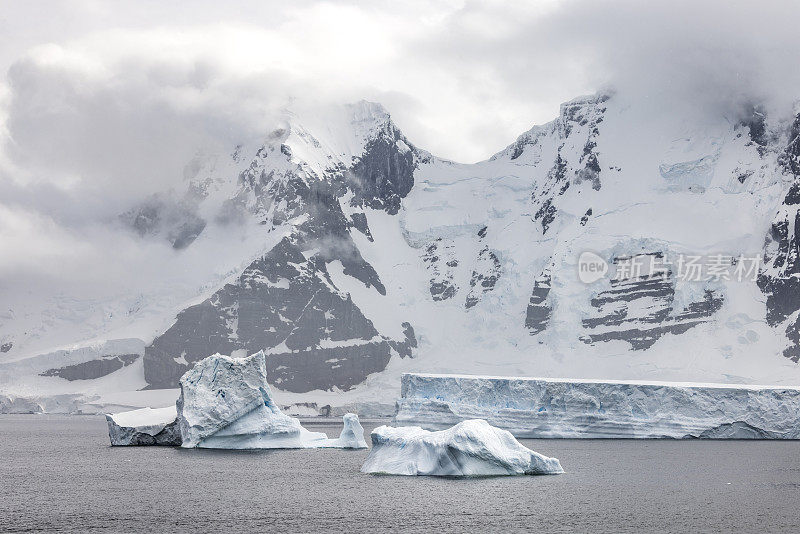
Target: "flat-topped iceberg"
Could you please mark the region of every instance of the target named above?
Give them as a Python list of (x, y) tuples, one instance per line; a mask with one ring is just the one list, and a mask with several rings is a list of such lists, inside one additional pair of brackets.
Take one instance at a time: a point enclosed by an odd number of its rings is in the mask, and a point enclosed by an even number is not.
[(181, 445), (181, 438), (176, 419), (177, 415), (175, 405), (158, 409), (144, 408), (106, 416), (111, 444), (117, 446), (158, 445), (175, 446)]
[[(299, 420), (282, 413), (272, 398), (266, 379), (265, 355), (262, 351), (247, 357), (237, 358), (216, 354), (200, 361), (180, 379), (181, 392), (175, 407), (152, 410), (148, 408), (107, 416), (112, 445), (155, 444), (179, 445), (186, 448), (249, 449), (286, 448), (366, 448), (363, 431), (356, 414), (345, 414), (343, 430), (339, 438), (329, 439), (325, 433), (309, 431), (301, 425)], [(158, 439), (169, 428), (170, 442), (159, 443)]]
[(402, 378), (402, 397), (398, 400), (395, 422), (405, 425), (417, 425), (430, 429), (446, 428), (464, 419), (481, 418), (520, 437), (543, 438), (659, 438), (800, 439), (800, 388), (787, 386), (766, 386), (583, 380), (455, 375), (405, 374)]
[(371, 433), (372, 449), (361, 470), (365, 473), (402, 475), (455, 476), (527, 475), (559, 474), (564, 472), (558, 459), (546, 457), (521, 445), (510, 432), (492, 426), (484, 420), (475, 419), (461, 422), (446, 430), (431, 432), (418, 427), (396, 427), (380, 426)]

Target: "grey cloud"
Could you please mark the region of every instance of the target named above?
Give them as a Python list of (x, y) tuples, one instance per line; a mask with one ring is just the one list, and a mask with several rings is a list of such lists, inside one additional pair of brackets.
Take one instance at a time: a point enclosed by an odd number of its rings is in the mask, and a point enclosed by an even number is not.
[(183, 169), (199, 151), (224, 151), (240, 142), (259, 136), (266, 116), (254, 116), (240, 85), (231, 85), (215, 71), (213, 66), (197, 62), (142, 64), (125, 62), (115, 67), (111, 75), (99, 76), (93, 73), (25, 60), (15, 64), (8, 73), (12, 94), (7, 121), (10, 137), (5, 144), (7, 155), (23, 178), (25, 185), (16, 191), (20, 202), (43, 202), (49, 209), (70, 218), (92, 213), (108, 217), (153, 192), (179, 185), (184, 175)]
[[(0, 31), (0, 66), (9, 67), (0, 116), (9, 135), (0, 134), (0, 209), (30, 231), (30, 240), (0, 240), (19, 248), (53, 227), (68, 235), (71, 245), (58, 253), (102, 258), (105, 247), (117, 239), (109, 227), (95, 246), (96, 230), (156, 192), (180, 189), (186, 164), (200, 151), (226, 152), (239, 143), (258, 140), (273, 128), (282, 107), (291, 100), (319, 102), (367, 99), (383, 102), (412, 142), (438, 155), (466, 161), (486, 158), (536, 123), (552, 120), (561, 102), (610, 84), (633, 100), (659, 107), (691, 106), (699, 111), (728, 112), (751, 101), (762, 101), (784, 113), (800, 95), (800, 39), (795, 38), (800, 16), (792, 2), (657, 2), (567, 0), (547, 3), (455, 2), (398, 4), (390, 2), (292, 5), (273, 3), (239, 9), (207, 3), (189, 11), (161, 3), (118, 5), (114, 10), (101, 3), (55, 4), (45, 14), (32, 12), (27, 2), (12, 3), (0, 19), (0, 29), (29, 26), (27, 34)], [(31, 256), (24, 269), (36, 264), (43, 251), (32, 245), (14, 254)], [(29, 54), (28, 47), (56, 42)], [(136, 242), (125, 241), (134, 257)], [(78, 10), (79, 22), (66, 14)]]
[[(526, 109), (532, 101), (543, 101), (552, 106), (577, 94), (565, 94), (565, 88), (583, 87), (590, 91), (609, 85), (637, 101), (651, 101), (657, 106), (679, 106), (688, 104), (715, 112), (749, 101), (762, 101), (784, 112), (800, 95), (800, 41), (796, 37), (800, 15), (792, 1), (751, 2), (697, 1), (647, 2), (621, 0), (605, 1), (567, 0), (542, 15), (531, 14), (529, 5), (515, 5), (505, 8), (496, 4), (468, 3), (450, 15), (446, 31), (415, 43), (413, 50), (456, 74), (461, 90), (480, 93), (492, 88), (484, 98), (489, 104), (503, 99), (510, 108)], [(482, 19), (487, 26), (500, 17), (506, 24), (502, 32), (476, 31), (471, 21)]]

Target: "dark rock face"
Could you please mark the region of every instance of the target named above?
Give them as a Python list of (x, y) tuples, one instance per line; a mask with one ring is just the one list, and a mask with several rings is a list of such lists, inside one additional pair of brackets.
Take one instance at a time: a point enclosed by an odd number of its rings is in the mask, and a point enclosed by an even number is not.
[(785, 331), (789, 344), (783, 351), (783, 355), (796, 363), (800, 361), (800, 318), (799, 318), (793, 322), (790, 322)]
[(275, 354), (268, 356), (267, 369), (270, 382), (282, 389), (295, 392), (304, 392), (319, 389), (330, 389), (333, 385), (345, 391), (364, 381), (370, 373), (382, 371), (389, 362), (391, 355), (391, 348), (385, 339), (377, 342), (348, 346), (341, 348), (311, 348), (290, 353)]
[(365, 152), (347, 174), (347, 183), (355, 194), (353, 202), (357, 205), (366, 205), (375, 209), (381, 209), (391, 214), (397, 214), (401, 201), (412, 189), (414, 182), (413, 174), (417, 164), (416, 152), (408, 141), (391, 122), (387, 122), (380, 134), (366, 145)]
[(493, 290), (501, 275), (501, 263), (496, 253), (485, 246), (479, 253), (477, 261), (478, 270), (473, 270), (470, 281), (470, 289), (466, 298), (465, 307), (468, 309), (476, 305), (484, 294)]
[(415, 332), (411, 324), (407, 322), (400, 323), (401, 324), (405, 338), (402, 342), (394, 341), (389, 341), (390, 346), (402, 357), (413, 357), (412, 350), (418, 347)]
[[(606, 107), (604, 103), (608, 100), (609, 96), (600, 96), (589, 99), (584, 99), (562, 105), (561, 114), (554, 127), (558, 136), (563, 142), (559, 145), (554, 162), (541, 186), (533, 193), (531, 198), (535, 209), (533, 220), (541, 223), (543, 235), (547, 233), (558, 214), (558, 198), (566, 194), (570, 187), (588, 183), (595, 192), (601, 188), (601, 167), (599, 161), (600, 156), (597, 150), (597, 142)], [(568, 143), (574, 144), (576, 140), (584, 144), (577, 161), (569, 161), (568, 156), (570, 149)], [(539, 140), (528, 135), (525, 139), (518, 140), (518, 149), (523, 152), (525, 147), (535, 145)]]
[(759, 106), (754, 106), (751, 111), (750, 115), (747, 119), (743, 120), (741, 124), (747, 128), (750, 142), (756, 145), (760, 154), (763, 156), (766, 152), (766, 148), (771, 140), (767, 128), (765, 110)]
[(458, 288), (454, 281), (454, 269), (458, 264), (458, 260), (456, 256), (455, 246), (450, 242), (445, 241), (441, 238), (437, 238), (434, 242), (430, 243), (426, 248), (422, 259), (431, 275), (429, 286), (429, 290), (434, 301), (446, 300), (452, 298), (456, 295)]
[(238, 194), (225, 209), (225, 213), (219, 215), (225, 220), (237, 219), (237, 212), (252, 212), (262, 217), (262, 222), (277, 226), (290, 219), (301, 215), (304, 210), (303, 199), (308, 197), (309, 191), (309, 186), (299, 173), (290, 172), (283, 176), (279, 176), (270, 168), (265, 160), (269, 157), (268, 150), (262, 147), (248, 168), (240, 174), (239, 179), (242, 188)]
[(800, 214), (795, 209), (794, 220), (788, 219), (792, 215), (786, 210), (774, 220), (768, 240), (767, 260), (772, 268), (777, 272), (778, 276), (771, 276), (765, 272), (760, 275), (758, 280), (760, 288), (767, 294), (767, 321), (772, 326), (779, 324), (800, 308), (800, 279), (793, 275), (800, 275), (800, 250), (797, 240), (797, 232), (800, 227)]
[(753, 170), (742, 171), (737, 177), (737, 181), (738, 180), (740, 184), (744, 184), (753, 174)]
[(282, 389), (298, 392), (335, 387), (348, 389), (364, 380), (368, 374), (384, 370), (394, 349), (387, 337), (382, 337), (347, 295), (338, 291), (330, 278), (324, 259), (318, 256), (305, 257), (299, 245), (286, 238), (266, 255), (249, 266), (235, 283), (227, 285), (203, 302), (181, 312), (175, 324), (147, 348), (145, 354), (145, 378), (152, 387), (171, 387), (192, 363), (217, 352), (227, 354), (242, 348), (250, 353), (266, 348), (270, 381)]
[(12, 342), (8, 342), (1, 345), (0, 346), (0, 352), (5, 353), (10, 351), (13, 347), (13, 343)]
[(355, 213), (351, 215), (352, 227), (356, 229), (367, 237), (370, 242), (374, 242), (374, 239), (369, 228), (365, 213)]
[(78, 364), (57, 368), (49, 369), (39, 374), (42, 376), (56, 376), (70, 381), (81, 380), (93, 380), (110, 374), (118, 370), (135, 362), (140, 356), (140, 354), (124, 354), (107, 356), (100, 359), (92, 360)]
[[(710, 290), (705, 290), (703, 299), (689, 304), (682, 309), (674, 309), (673, 304), (675, 293), (671, 270), (663, 272), (610, 280), (611, 288), (596, 295), (591, 301), (595, 314), (582, 320), (582, 324), (589, 333), (580, 338), (588, 344), (604, 341), (620, 340), (628, 342), (633, 350), (644, 350), (650, 348), (659, 338), (668, 333), (680, 334), (707, 321), (723, 305), (723, 297)], [(653, 256), (660, 259), (662, 254), (658, 252), (639, 256)], [(614, 263), (618, 263), (629, 258), (614, 258)]]
[(174, 249), (181, 249), (185, 248), (195, 241), (205, 228), (206, 222), (200, 218), (195, 216), (170, 229), (166, 237), (172, 244)]
[(552, 199), (548, 198), (542, 204), (534, 216), (534, 220), (541, 221), (543, 235), (546, 234), (550, 226), (555, 219), (556, 209), (552, 202)]
[(765, 242), (764, 265), (758, 276), (758, 285), (767, 297), (767, 323), (775, 327), (787, 322), (785, 333), (788, 343), (783, 352), (784, 356), (795, 362), (800, 362), (800, 286), (800, 114), (795, 119), (788, 136), (790, 142), (778, 159), (785, 173), (794, 177), (781, 206), (773, 221)]
[[(295, 240), (303, 250), (313, 249), (318, 250), (317, 254), (325, 263), (340, 260), (344, 268), (344, 273), (361, 281), (367, 287), (374, 287), (381, 295), (385, 295), (385, 289), (373, 267), (363, 259), (350, 234), (350, 224), (343, 212), (340, 204), (335, 195), (336, 186), (323, 182), (314, 183), (302, 193), (301, 202), (310, 218), (296, 227)], [(364, 219), (366, 225), (366, 215)]]
[(545, 330), (549, 322), (552, 311), (552, 305), (548, 299), (551, 287), (551, 270), (545, 269), (539, 277), (535, 280), (534, 285), (527, 309), (525, 323), (526, 328), (530, 331), (531, 335), (537, 334)]
[(382, 336), (350, 298), (333, 283), (327, 267), (330, 262), (340, 261), (342, 272), (376, 291), (376, 299), (387, 293), (376, 271), (361, 255), (350, 233), (354, 229), (374, 241), (365, 212), (345, 216), (340, 200), (348, 191), (352, 193), (351, 207), (366, 206), (395, 214), (413, 185), (413, 172), (421, 155), (388, 120), (366, 145), (364, 152), (349, 169), (338, 163), (319, 176), (292, 161), (292, 149), (282, 142), (288, 135), (284, 130), (271, 134), (273, 142), (261, 148), (247, 169), (240, 176), (241, 190), (228, 207), (229, 212), (245, 211), (256, 215), (265, 226), (273, 228), (297, 217), (290, 235), (259, 259), (250, 264), (234, 283), (227, 284), (206, 300), (179, 313), (175, 324), (146, 348), (144, 358), (145, 378), (151, 388), (175, 387), (179, 378), (194, 362), (217, 352), (227, 354), (242, 349), (249, 353), (266, 350), (269, 381), (283, 390), (299, 392), (337, 387), (346, 390), (364, 381), (369, 374), (384, 370), (392, 355), (411, 356), (417, 342), (411, 325), (403, 322), (405, 340)]
[(593, 131), (586, 143), (581, 157), (580, 162), (585, 164), (583, 168), (576, 172), (575, 183), (581, 183), (585, 181), (591, 182), (593, 190), (600, 190), (601, 186), (600, 177), (601, 168), (598, 162), (598, 157), (595, 151), (596, 143), (594, 140), (600, 132), (595, 126)]
[(784, 200), (784, 204), (788, 206), (792, 206), (800, 204), (800, 181), (795, 181), (790, 188)]
[(585, 226), (589, 219), (592, 215), (592, 208), (589, 208), (586, 212), (582, 217), (580, 223), (581, 226)]

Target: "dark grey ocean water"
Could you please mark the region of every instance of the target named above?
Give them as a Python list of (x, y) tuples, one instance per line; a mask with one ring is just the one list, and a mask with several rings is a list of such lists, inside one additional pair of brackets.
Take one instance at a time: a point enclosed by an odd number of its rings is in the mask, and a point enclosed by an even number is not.
[[(358, 470), (368, 452), (330, 450), (219, 451), (160, 448), (110, 448), (104, 418), (83, 416), (0, 416), (0, 531), (147, 532), (387, 532), (539, 531), (550, 532), (780, 532), (800, 532), (800, 442), (773, 441), (522, 440), (527, 447), (560, 459), (567, 473), (558, 476), (451, 479), (362, 475)], [(338, 436), (338, 423), (312, 427)]]

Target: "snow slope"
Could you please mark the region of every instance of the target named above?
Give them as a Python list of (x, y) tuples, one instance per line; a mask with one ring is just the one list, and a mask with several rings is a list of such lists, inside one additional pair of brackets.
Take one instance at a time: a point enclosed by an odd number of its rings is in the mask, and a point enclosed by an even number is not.
[[(690, 113), (627, 101), (623, 94), (601, 93), (564, 103), (556, 120), (533, 128), (487, 161), (466, 165), (440, 159), (412, 145), (380, 105), (364, 102), (320, 112), (288, 111), (259, 146), (232, 147), (230, 154), (208, 155), (194, 162), (184, 192), (160, 192), (145, 206), (134, 206), (117, 221), (132, 239), (152, 239), (154, 252), (141, 278), (122, 285), (100, 284), (89, 294), (65, 284), (64, 295), (36, 294), (35, 287), (8, 291), (8, 311), (0, 312), (0, 391), (9, 406), (58, 394), (102, 401), (123, 395), (129, 407), (152, 405), (154, 396), (176, 395), (177, 380), (195, 362), (211, 354), (265, 351), (269, 379), (278, 402), (303, 412), (340, 413), (354, 407), (391, 412), (402, 372), (713, 382), (739, 384), (799, 384), (800, 258), (796, 227), (800, 224), (800, 116), (768, 117), (758, 105), (736, 114)], [(762, 265), (747, 279), (686, 279), (678, 265), (684, 256), (760, 257)], [(578, 278), (579, 257), (590, 250), (609, 265), (608, 274), (588, 285)], [(664, 272), (622, 273), (621, 264), (632, 259), (665, 263)], [(126, 337), (140, 340), (124, 353), (105, 342)]]

